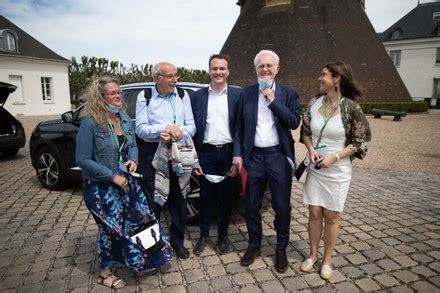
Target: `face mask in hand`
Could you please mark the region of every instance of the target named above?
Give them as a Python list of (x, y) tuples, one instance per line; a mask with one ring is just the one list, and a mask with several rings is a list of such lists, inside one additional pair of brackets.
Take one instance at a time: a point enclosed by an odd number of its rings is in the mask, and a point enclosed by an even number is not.
[(265, 79), (258, 78), (259, 90), (261, 91), (267, 88), (272, 88), (274, 81), (273, 79), (269, 80), (265, 80)]
[(212, 183), (218, 183), (224, 180), (226, 176), (213, 175), (207, 174), (205, 176), (206, 180), (210, 181)]

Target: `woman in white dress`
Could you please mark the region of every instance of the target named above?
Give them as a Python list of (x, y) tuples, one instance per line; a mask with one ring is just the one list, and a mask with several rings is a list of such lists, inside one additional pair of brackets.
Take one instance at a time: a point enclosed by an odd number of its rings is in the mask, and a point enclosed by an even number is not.
[(367, 151), (367, 144), (371, 139), (371, 134), (368, 122), (359, 105), (353, 101), (362, 94), (353, 79), (350, 67), (342, 62), (335, 62), (325, 65), (318, 80), (320, 92), (325, 94), (311, 100), (304, 115), (300, 141), (304, 143), (308, 150), (308, 156), (310, 160), (307, 177), (303, 189), (303, 199), (305, 204), (309, 206), (309, 218), (308, 227), (310, 243), (310, 250), (308, 258), (301, 264), (301, 270), (305, 272), (311, 271), (314, 264), (318, 259), (318, 249), (321, 236), (324, 230), (324, 252), (320, 274), (323, 279), (328, 280), (332, 277), (331, 258), (339, 232), (339, 214), (343, 209), (351, 180), (352, 166), (351, 162), (355, 157), (362, 159)]

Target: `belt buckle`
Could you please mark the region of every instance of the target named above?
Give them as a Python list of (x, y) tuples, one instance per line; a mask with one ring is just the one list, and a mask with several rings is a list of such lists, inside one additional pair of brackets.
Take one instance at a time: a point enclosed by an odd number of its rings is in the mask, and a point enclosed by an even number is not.
[(217, 148), (221, 148), (225, 145), (221, 145), (219, 144), (214, 146)]

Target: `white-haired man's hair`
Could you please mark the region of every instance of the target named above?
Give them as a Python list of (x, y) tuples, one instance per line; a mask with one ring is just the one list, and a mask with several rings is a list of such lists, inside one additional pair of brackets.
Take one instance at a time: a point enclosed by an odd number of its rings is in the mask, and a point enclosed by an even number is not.
[(160, 68), (161, 64), (161, 62), (157, 63), (153, 66), (151, 73), (153, 78), (154, 77), (155, 77), (159, 75), (160, 74), (161, 74)]
[(279, 64), (280, 59), (279, 57), (274, 51), (270, 50), (261, 50), (255, 57), (254, 62), (254, 66), (257, 67), (259, 63), (260, 59), (263, 55), (270, 55), (273, 59), (275, 64), (274, 65), (278, 66)]

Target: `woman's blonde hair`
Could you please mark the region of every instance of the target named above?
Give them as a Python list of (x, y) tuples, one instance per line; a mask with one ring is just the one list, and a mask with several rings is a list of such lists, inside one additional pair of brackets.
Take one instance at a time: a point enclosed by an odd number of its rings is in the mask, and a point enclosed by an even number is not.
[[(100, 77), (94, 78), (90, 84), (87, 88), (84, 95), (86, 102), (85, 109), (82, 115), (84, 117), (91, 117), (96, 123), (102, 127), (106, 127), (107, 119), (108, 119), (106, 105), (103, 95), (105, 91), (105, 86), (110, 83), (116, 83), (119, 87), (120, 83), (116, 78), (104, 76)], [(123, 103), (122, 109), (125, 108)]]

